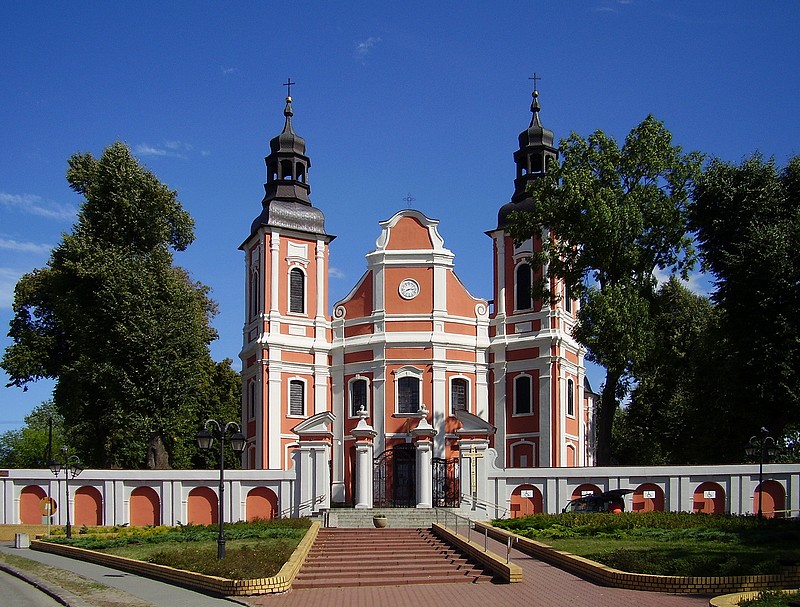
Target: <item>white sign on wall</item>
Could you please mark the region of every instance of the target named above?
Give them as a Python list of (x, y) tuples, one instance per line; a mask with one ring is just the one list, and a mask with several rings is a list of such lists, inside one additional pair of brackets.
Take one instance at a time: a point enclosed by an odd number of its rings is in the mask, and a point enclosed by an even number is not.
[(581, 497), (589, 496), (594, 494), (594, 492), (590, 490), (583, 490), (581, 493)]
[(654, 490), (647, 490), (643, 491), (643, 498), (648, 499), (655, 499), (656, 497), (656, 491)]
[(715, 499), (716, 497), (716, 491), (714, 490), (708, 490), (704, 491), (704, 498), (707, 499)]
[(526, 498), (533, 498), (534, 496), (534, 491), (530, 489), (525, 489), (520, 491), (520, 493), (521, 497)]

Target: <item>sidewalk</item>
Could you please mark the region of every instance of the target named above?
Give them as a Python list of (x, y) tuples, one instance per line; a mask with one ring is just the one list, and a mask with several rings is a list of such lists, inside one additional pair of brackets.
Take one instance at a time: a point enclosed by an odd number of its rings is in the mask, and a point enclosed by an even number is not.
[[(151, 579), (95, 564), (29, 549), (18, 549), (13, 547), (13, 543), (2, 541), (0, 545), (0, 552), (16, 556), (75, 573), (83, 577), (134, 596), (144, 603), (159, 607), (231, 607), (239, 603), (227, 599), (214, 597)], [(79, 601), (79, 605), (68, 605), (68, 607), (93, 607), (88, 603)]]

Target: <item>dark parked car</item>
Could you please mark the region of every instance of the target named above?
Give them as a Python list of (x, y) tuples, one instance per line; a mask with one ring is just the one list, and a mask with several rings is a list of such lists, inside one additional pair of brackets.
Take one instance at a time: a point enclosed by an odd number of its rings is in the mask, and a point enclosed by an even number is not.
[(562, 512), (566, 513), (605, 512), (618, 513), (624, 511), (624, 496), (634, 491), (631, 489), (616, 489), (602, 493), (583, 496), (572, 500), (563, 508)]

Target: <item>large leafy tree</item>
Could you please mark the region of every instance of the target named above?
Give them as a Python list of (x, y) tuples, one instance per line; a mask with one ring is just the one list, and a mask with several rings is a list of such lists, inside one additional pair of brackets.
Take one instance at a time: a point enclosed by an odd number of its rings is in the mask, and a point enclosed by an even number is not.
[(613, 419), (621, 398), (627, 391), (633, 362), (644, 355), (650, 343), (649, 308), (655, 289), (654, 271), (668, 268), (685, 273), (693, 263), (693, 250), (686, 232), (687, 204), (693, 181), (700, 169), (702, 157), (696, 152), (686, 154), (672, 143), (671, 135), (661, 122), (650, 116), (630, 132), (622, 147), (600, 130), (585, 139), (574, 133), (560, 144), (560, 162), (551, 164), (543, 178), (534, 182), (531, 193), (535, 202), (534, 211), (512, 214), (511, 233), (518, 242), (542, 233), (550, 235), (533, 261), (544, 264), (546, 271), (537, 288), (545, 295), (551, 279), (562, 280), (582, 301), (575, 337), (588, 348), (587, 358), (605, 367), (606, 376), (597, 413), (597, 464), (612, 464), (611, 440)]
[(193, 281), (185, 270), (173, 265), (172, 251), (183, 251), (193, 240), (193, 221), (173, 192), (137, 162), (126, 145), (117, 142), (106, 149), (99, 159), (88, 153), (71, 156), (67, 176), (71, 188), (85, 198), (74, 227), (53, 250), (47, 266), (25, 275), (16, 286), (10, 334), (14, 341), (0, 363), (12, 380), (10, 385), (22, 386), (41, 378), (55, 378), (54, 403), (64, 419), (67, 436), (86, 465), (110, 467), (143, 467), (154, 436), (167, 451), (171, 466), (183, 467), (191, 464), (191, 442), (206, 412), (216, 370), (207, 346), (216, 336), (209, 322), (216, 310), (205, 286)]
[(719, 398), (719, 381), (714, 372), (717, 348), (716, 331), (719, 316), (715, 307), (706, 297), (692, 292), (674, 276), (659, 288), (650, 307), (650, 329), (652, 336), (648, 350), (633, 366), (635, 385), (628, 403), (615, 417), (613, 454), (619, 463), (629, 465), (691, 464), (719, 462), (721, 454), (717, 446), (719, 422), (723, 400)]
[(755, 154), (738, 165), (713, 160), (696, 184), (691, 211), (692, 224), (705, 267), (712, 272), (716, 280), (712, 299), (721, 311), (722, 347), (717, 371), (723, 377), (728, 410), (724, 439), (730, 441), (729, 450), (738, 450), (739, 457), (749, 436), (766, 426), (776, 438), (793, 424), (795, 433), (800, 415), (800, 253), (800, 156), (792, 157), (785, 168), (778, 168), (774, 161)]

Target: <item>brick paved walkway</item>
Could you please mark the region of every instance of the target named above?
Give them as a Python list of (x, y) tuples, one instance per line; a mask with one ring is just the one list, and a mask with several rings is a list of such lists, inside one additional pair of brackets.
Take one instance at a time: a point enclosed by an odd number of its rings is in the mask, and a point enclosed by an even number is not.
[[(371, 607), (375, 606), (408, 607), (456, 605), (460, 607), (646, 607), (709, 606), (709, 597), (674, 595), (608, 588), (595, 585), (513, 549), (511, 559), (523, 569), (523, 582), (515, 584), (447, 584), (413, 585), (383, 587), (308, 589), (293, 590), (283, 595), (239, 598), (253, 607)], [(489, 549), (499, 554), (505, 554), (505, 546), (491, 539)], [(364, 554), (364, 559), (369, 560), (369, 554)]]

